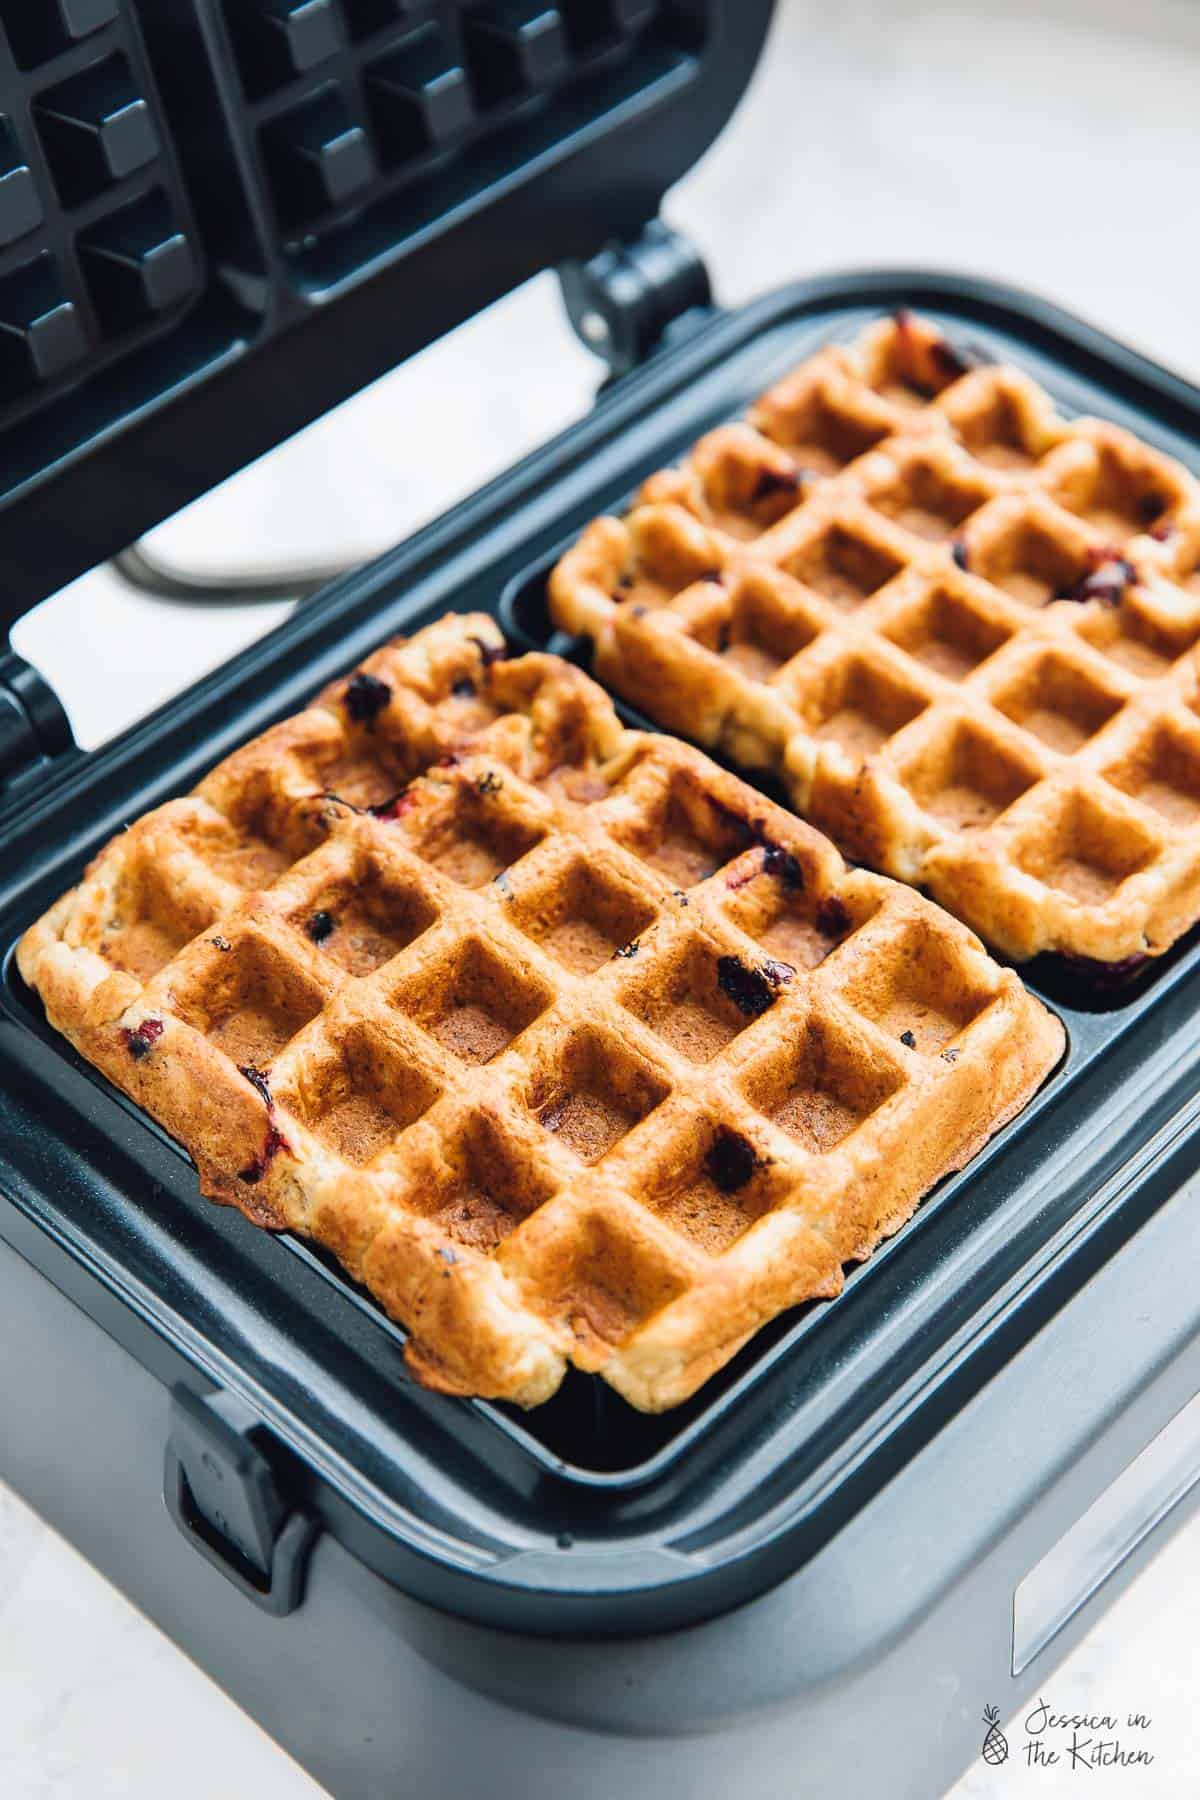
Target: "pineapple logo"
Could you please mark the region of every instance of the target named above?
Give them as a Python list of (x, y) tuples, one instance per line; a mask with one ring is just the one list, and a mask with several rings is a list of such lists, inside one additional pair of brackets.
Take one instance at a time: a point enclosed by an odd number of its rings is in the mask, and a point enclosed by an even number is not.
[(982, 1747), (981, 1754), (984, 1762), (992, 1766), (999, 1766), (1006, 1762), (1009, 1754), (1009, 1747), (1006, 1739), (1000, 1728), (998, 1709), (992, 1704), (985, 1708), (983, 1716), (988, 1728)]

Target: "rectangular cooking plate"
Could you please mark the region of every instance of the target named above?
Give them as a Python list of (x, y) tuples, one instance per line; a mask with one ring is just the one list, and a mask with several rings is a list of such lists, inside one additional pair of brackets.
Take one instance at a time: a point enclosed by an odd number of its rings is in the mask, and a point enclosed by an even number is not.
[[(963, 1172), (942, 1182), (910, 1223), (849, 1278), (843, 1296), (833, 1303), (816, 1303), (769, 1326), (687, 1405), (657, 1419), (636, 1414), (599, 1382), (573, 1372), (556, 1399), (529, 1415), (479, 1402), (429, 1400), (443, 1418), (467, 1411), (475, 1418), (474, 1438), (501, 1435), (519, 1459), (580, 1489), (631, 1489), (647, 1485), (713, 1438), (722, 1422), (765, 1420), (780, 1391), (766, 1379), (776, 1370), (785, 1381), (788, 1407), (811, 1404), (852, 1337), (866, 1337), (902, 1305), (914, 1264), (945, 1236), (943, 1221), (971, 1213), (976, 1223), (1000, 1217), (1028, 1170), (1019, 1145), (1026, 1138), (1045, 1144), (1042, 1122), (1083, 1106), (1114, 1059), (1148, 1021), (1190, 1013), (1200, 948), (1193, 933), (1129, 989), (1088, 1010), (1083, 996), (1032, 981), (1056, 1006), (1067, 1026), (1070, 1046), (1063, 1064), (1029, 1108)], [(682, 450), (708, 425), (737, 411), (773, 376), (833, 333), (851, 336), (876, 309), (859, 306), (776, 328), (744, 347), (735, 366), (709, 373), (700, 383), (675, 448)], [(1075, 409), (1092, 407), (1129, 424), (1176, 454), (1195, 460), (1194, 442), (1151, 421), (1021, 342), (1012, 343), (972, 319), (969, 335), (1028, 367)], [(310, 1248), (286, 1237), (272, 1248), (319, 1279), (333, 1304), (379, 1335), (379, 1367), (395, 1370), (400, 1332), (338, 1270)], [(9, 955), (3, 996), (10, 1016), (81, 1068), (78, 1059), (42, 1021), (36, 1001), (23, 989)], [(411, 627), (447, 604), (480, 604), (480, 594), (441, 594), (435, 607), (398, 601), (376, 608), (371, 632), (377, 638)], [(147, 1141), (156, 1129), (89, 1069), (86, 1074), (108, 1105), (124, 1110), (130, 1130)], [(550, 558), (541, 554), (532, 573), (518, 574), (508, 593), (528, 606), (540, 590)], [(615, 504), (631, 489), (628, 468), (613, 492), (590, 491), (578, 509), (582, 517)], [(635, 478), (662, 463), (664, 448), (657, 441)], [(530, 615), (512, 606), (513, 623), (528, 632)], [(941, 320), (952, 333), (961, 327), (951, 314)], [(226, 1218), (197, 1200), (225, 1230)]]

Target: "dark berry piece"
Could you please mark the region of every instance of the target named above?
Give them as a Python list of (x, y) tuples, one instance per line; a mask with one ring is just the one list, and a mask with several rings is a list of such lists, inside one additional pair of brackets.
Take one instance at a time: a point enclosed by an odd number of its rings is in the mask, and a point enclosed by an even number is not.
[(947, 382), (958, 379), (975, 368), (986, 366), (993, 360), (984, 352), (971, 344), (960, 342), (955, 343), (944, 337), (940, 337), (929, 344), (929, 353), (941, 378)]
[(803, 482), (800, 473), (797, 469), (783, 470), (765, 467), (759, 471), (750, 494), (751, 505), (782, 495), (797, 495)]
[(344, 692), (344, 702), (347, 712), (352, 720), (369, 728), (373, 725), (379, 714), (388, 704), (391, 698), (391, 689), (387, 682), (360, 670), (347, 683)]
[(1108, 556), (1072, 586), (1062, 591), (1057, 597), (1085, 604), (1094, 600), (1110, 606), (1120, 605), (1127, 587), (1137, 579), (1137, 570), (1131, 562), (1121, 556)]
[(318, 945), (324, 942), (333, 932), (336, 922), (332, 914), (326, 910), (321, 909), (314, 912), (306, 921), (305, 930), (311, 941)]
[(480, 776), (476, 783), (477, 790), (481, 796), (489, 796), (500, 792), (503, 785), (501, 777), (494, 771), (489, 769)]
[(803, 869), (798, 859), (792, 852), (774, 844), (767, 844), (764, 850), (763, 863), (764, 871), (779, 880), (785, 888), (794, 891), (802, 890), (804, 883)]
[(291, 1151), (291, 1145), (276, 1124), (274, 1104), (270, 1091), (267, 1073), (252, 1064), (239, 1065), (239, 1071), (261, 1097), (267, 1109), (268, 1124), (262, 1152), (248, 1167), (239, 1172), (238, 1179), (248, 1184), (254, 1185), (263, 1178), (276, 1154)]
[(1148, 492), (1139, 497), (1136, 506), (1136, 511), (1140, 521), (1145, 525), (1150, 525), (1160, 518), (1168, 504), (1166, 497), (1156, 492)]
[(504, 644), (498, 645), (488, 642), (477, 636), (473, 636), (470, 641), (475, 645), (479, 653), (483, 665), (486, 669), (496, 662), (505, 658), (507, 653)]
[(453, 696), (457, 698), (470, 698), (475, 696), (477, 692), (475, 683), (468, 677), (463, 677), (454, 682), (451, 691)]
[[(362, 815), (365, 809), (347, 800), (332, 790), (323, 790), (313, 798), (317, 800), (327, 802), (331, 808), (343, 808), (353, 814)], [(336, 812), (328, 814), (328, 822), (332, 823), (336, 821)]]
[(717, 968), (718, 984), (722, 991), (746, 1017), (757, 1017), (772, 1005), (776, 996), (773, 986), (763, 971), (744, 965), (737, 957), (726, 956), (719, 958)]
[(956, 566), (963, 572), (969, 572), (969, 559), (967, 547), (964, 541), (956, 538), (951, 545), (951, 556)]
[(367, 811), (370, 816), (384, 822), (395, 822), (416, 803), (417, 795), (408, 788), (400, 790), (393, 796), (368, 808)]
[(220, 934), (216, 934), (208, 941), (221, 952), (229, 952), (232, 947), (230, 941)]
[(623, 592), (629, 591), (635, 584), (635, 578), (633, 574), (628, 572), (623, 572), (617, 578), (616, 585), (617, 589)]
[(726, 1126), (720, 1126), (705, 1157), (706, 1174), (722, 1193), (733, 1193), (746, 1185), (754, 1174), (759, 1161), (751, 1144), (738, 1133)]
[(239, 1071), (248, 1082), (252, 1085), (268, 1107), (273, 1107), (273, 1102), (266, 1073), (253, 1064), (239, 1065)]
[(615, 957), (631, 959), (637, 956), (640, 948), (640, 940), (635, 938), (614, 952)]
[(126, 1048), (134, 1061), (140, 1061), (149, 1054), (153, 1046), (162, 1035), (164, 1028), (164, 1021), (156, 1018), (146, 1018), (135, 1028), (126, 1028), (122, 1033)]
[(915, 1049), (917, 1042), (915, 1035), (910, 1029), (907, 1029), (900, 1034), (900, 1042), (910, 1049)]
[(951, 1047), (944, 1049), (941, 1053), (941, 1059), (949, 1063), (953, 1063), (957, 1061), (959, 1053), (956, 1048)]

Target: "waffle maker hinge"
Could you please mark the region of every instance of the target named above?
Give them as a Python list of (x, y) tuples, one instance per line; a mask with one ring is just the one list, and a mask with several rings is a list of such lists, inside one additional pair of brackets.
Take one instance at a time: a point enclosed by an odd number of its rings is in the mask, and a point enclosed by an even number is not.
[(640, 365), (670, 337), (672, 341), (706, 321), (713, 313), (711, 282), (707, 268), (697, 249), (682, 235), (653, 217), (633, 243), (613, 243), (585, 262), (569, 261), (559, 264), (558, 275), (570, 324), (584, 345), (607, 362), (613, 380)]
[(70, 722), (53, 688), (35, 668), (9, 648), (0, 653), (0, 786), (5, 787), (74, 745)]

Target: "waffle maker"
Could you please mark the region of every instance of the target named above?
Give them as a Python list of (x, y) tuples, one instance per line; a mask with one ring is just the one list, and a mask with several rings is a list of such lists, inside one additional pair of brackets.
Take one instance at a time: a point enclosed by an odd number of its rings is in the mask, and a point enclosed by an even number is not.
[(317, 1253), (201, 1201), (187, 1159), (51, 1033), (14, 969), (14, 940), (120, 824), (177, 791), (383, 639), (451, 608), (495, 608), (516, 647), (551, 643), (545, 572), (570, 535), (813, 347), (901, 304), (1031, 371), (1067, 409), (1104, 412), (1194, 466), (1200, 463), (1200, 392), (1050, 307), (1000, 287), (919, 272), (807, 280), (732, 312), (713, 306), (702, 261), (655, 216), (664, 191), (710, 142), (748, 81), (767, 26), (770, 0), (431, 0), (10, 0), (0, 7), (0, 531), (4, 624), (430, 339), (548, 263), (559, 263), (570, 317), (612, 371), (592, 414), (374, 565), (323, 590), (273, 633), (98, 752), (81, 754), (47, 682), (9, 650), (0, 662), (0, 1291), (7, 1368), (0, 1384), (0, 1472), (336, 1795), (686, 1796), (934, 1795), (980, 1751), (986, 1705), (1013, 1713), (1194, 1505), (1200, 1490), (1200, 1304), (1191, 1270), (1200, 1139), (1200, 941), (1195, 933), (1141, 975), (1106, 993), (1049, 962), (1026, 973), (1068, 1026), (1069, 1053), (1037, 1099), (828, 1302), (782, 1318), (682, 1409), (649, 1419), (581, 1375), (533, 1414), (427, 1394), (406, 1376), (399, 1331)]

